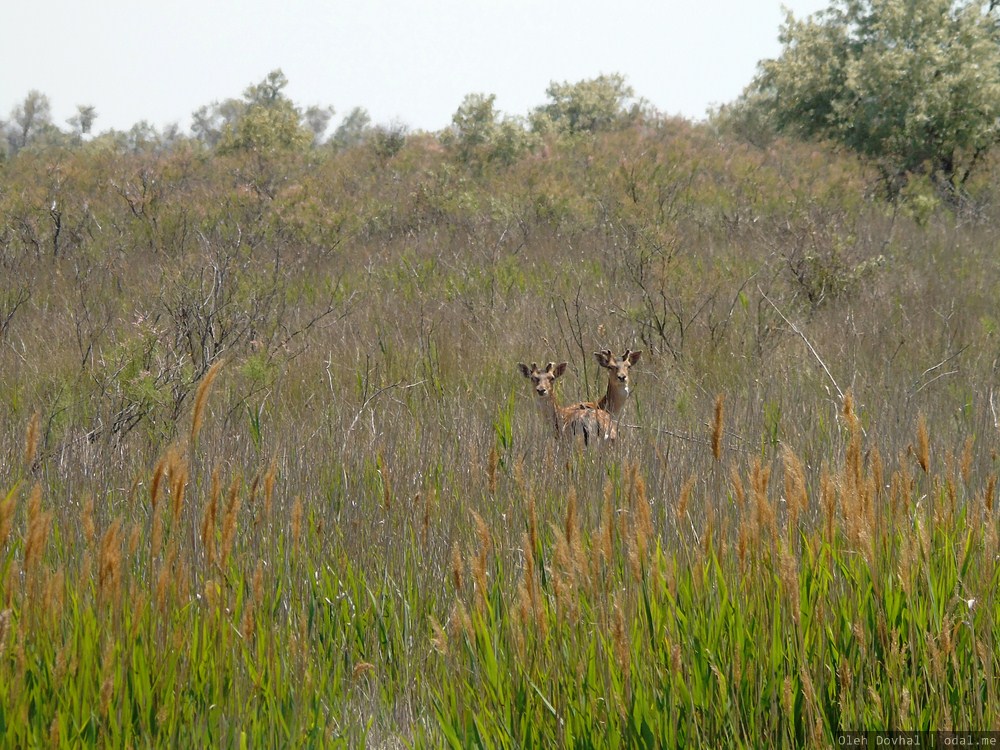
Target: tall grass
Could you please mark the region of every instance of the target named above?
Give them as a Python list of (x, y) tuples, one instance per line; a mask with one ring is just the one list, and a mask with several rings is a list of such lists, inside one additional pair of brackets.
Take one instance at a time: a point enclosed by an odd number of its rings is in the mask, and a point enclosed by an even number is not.
[[(26, 153), (2, 165), (0, 338), (0, 735), (9, 746), (693, 746), (829, 746), (842, 729), (989, 729), (997, 724), (996, 344), (994, 225), (942, 212), (918, 224), (896, 209), (864, 201), (865, 171), (843, 157), (789, 142), (765, 152), (713, 139), (707, 128), (665, 122), (591, 139), (556, 144), (511, 166), (470, 171), (427, 139), (416, 138), (388, 161), (365, 150), (272, 161), (273, 196), (245, 189), (241, 162), (179, 149), (167, 154)], [(563, 391), (594, 399), (604, 387), (591, 352), (643, 348), (615, 447), (598, 452), (551, 440), (515, 368), (519, 361), (570, 361)], [(64, 213), (58, 237), (45, 217), (56, 196)], [(992, 176), (979, 187), (988, 216)]]

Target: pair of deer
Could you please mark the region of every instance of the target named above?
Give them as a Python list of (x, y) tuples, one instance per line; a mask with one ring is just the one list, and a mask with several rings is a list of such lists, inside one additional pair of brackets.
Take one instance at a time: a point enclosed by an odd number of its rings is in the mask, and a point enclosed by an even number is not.
[(640, 359), (641, 351), (626, 350), (622, 357), (615, 357), (609, 349), (594, 353), (599, 365), (608, 372), (608, 387), (606, 393), (596, 404), (592, 402), (578, 402), (566, 407), (559, 406), (554, 390), (555, 380), (564, 374), (567, 367), (566, 361), (558, 364), (551, 362), (541, 371), (534, 362), (530, 367), (520, 362), (519, 367), (522, 374), (532, 382), (536, 395), (536, 401), (546, 419), (551, 422), (558, 438), (565, 433), (582, 436), (586, 445), (592, 440), (614, 441), (617, 436), (616, 419), (623, 410), (630, 391), (629, 369)]

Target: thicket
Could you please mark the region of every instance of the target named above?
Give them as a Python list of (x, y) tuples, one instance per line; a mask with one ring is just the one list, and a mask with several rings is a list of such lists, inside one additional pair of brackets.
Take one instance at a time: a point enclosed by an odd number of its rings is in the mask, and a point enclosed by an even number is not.
[[(915, 184), (904, 201), (879, 201), (872, 172), (844, 154), (786, 139), (752, 147), (697, 124), (638, 115), (611, 132), (542, 135), (495, 160), (479, 144), (390, 131), (347, 148), (213, 150), (183, 139), (166, 148), (126, 149), (109, 142), (21, 150), (0, 166), (0, 735), (13, 745), (234, 745), (681, 746), (710, 740), (735, 745), (829, 746), (839, 729), (986, 729), (996, 726), (998, 647), (996, 475), (996, 170), (984, 169), (959, 208), (944, 208)], [(617, 444), (599, 451), (554, 442), (535, 412), (517, 362), (570, 361), (561, 398), (597, 398), (605, 387), (591, 352), (643, 349)]]

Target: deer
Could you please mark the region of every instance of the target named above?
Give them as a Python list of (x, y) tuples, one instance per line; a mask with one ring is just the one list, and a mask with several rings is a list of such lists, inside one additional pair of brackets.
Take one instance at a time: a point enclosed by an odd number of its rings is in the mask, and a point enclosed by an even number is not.
[(518, 367), (523, 376), (532, 382), (536, 396), (536, 402), (543, 415), (553, 426), (557, 439), (568, 433), (574, 436), (582, 436), (585, 445), (590, 445), (592, 440), (613, 441), (617, 435), (617, 429), (610, 413), (591, 402), (578, 402), (566, 407), (560, 406), (555, 393), (555, 381), (565, 373), (568, 363), (564, 362), (557, 364), (550, 361), (544, 370), (540, 370), (534, 362), (530, 367), (523, 363), (519, 363)]
[(600, 367), (604, 368), (608, 375), (608, 385), (606, 393), (599, 401), (597, 407), (617, 418), (624, 409), (628, 397), (631, 391), (629, 373), (630, 368), (636, 364), (643, 352), (639, 351), (633, 352), (627, 348), (621, 358), (615, 357), (609, 349), (593, 353)]
[(606, 392), (597, 403), (597, 408), (609, 415), (609, 421), (617, 433), (617, 422), (626, 404), (630, 391), (630, 383), (629, 370), (639, 359), (643, 352), (639, 351), (633, 352), (627, 348), (621, 358), (615, 357), (609, 349), (593, 353), (600, 367), (604, 368), (608, 375), (608, 386)]

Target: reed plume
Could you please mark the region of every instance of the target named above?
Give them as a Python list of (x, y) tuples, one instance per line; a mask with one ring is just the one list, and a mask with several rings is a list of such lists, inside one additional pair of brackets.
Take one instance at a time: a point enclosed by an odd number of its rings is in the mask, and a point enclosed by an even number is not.
[(16, 508), (17, 496), (17, 485), (0, 503), (0, 548), (5, 545), (12, 529), (14, 513)]
[(28, 526), (25, 539), (24, 554), (24, 568), (27, 573), (35, 572), (42, 557), (51, 522), (51, 512), (42, 512), (41, 507), (42, 494), (41, 485), (36, 483), (32, 488), (28, 504)]
[(274, 489), (277, 473), (277, 463), (273, 458), (264, 477), (264, 514), (265, 518), (270, 519), (272, 513)]
[(169, 479), (171, 498), (171, 511), (174, 524), (179, 521), (183, 505), (184, 497), (189, 474), (187, 462), (176, 444), (169, 447), (166, 456), (166, 469)]
[(968, 436), (964, 442), (960, 465), (960, 471), (963, 482), (968, 485), (970, 481), (974, 455), (973, 451), (974, 445), (974, 437)]
[(98, 592), (101, 602), (118, 601), (121, 583), (121, 568), (122, 544), (124, 536), (121, 518), (116, 518), (107, 529), (101, 540), (98, 562)]
[(487, 468), (488, 472), (488, 488), (491, 495), (496, 493), (498, 477), (499, 454), (495, 445), (491, 449), (488, 458), (488, 464)]
[(40, 432), (40, 414), (37, 410), (29, 420), (26, 431), (24, 457), (24, 466), (29, 471), (33, 466), (36, 458)]
[(293, 548), (297, 549), (299, 545), (302, 530), (303, 512), (303, 504), (300, 496), (296, 496), (291, 511), (291, 524), (290, 526)]
[(219, 553), (220, 563), (224, 568), (229, 560), (234, 543), (237, 525), (237, 519), (241, 503), (239, 495), (239, 491), (241, 484), (241, 479), (238, 475), (230, 485), (222, 529), (222, 538)]
[(457, 594), (461, 593), (463, 586), (463, 574), (464, 568), (460, 549), (457, 540), (452, 546), (450, 556), (452, 580)]
[(479, 548), (471, 567), (474, 582), (477, 608), (480, 613), (484, 613), (487, 608), (487, 556), (492, 547), (492, 543), (487, 525), (480, 515), (474, 511), (472, 511), (479, 543)]
[(719, 394), (716, 399), (715, 403), (712, 435), (711, 440), (712, 453), (716, 462), (721, 460), (722, 441), (724, 421), (724, 410), (725, 394)]
[(194, 404), (190, 440), (192, 445), (196, 445), (202, 424), (205, 406), (207, 399), (208, 393), (223, 364), (223, 360), (219, 359), (208, 370), (197, 389)]
[(916, 450), (918, 463), (925, 474), (929, 474), (930, 462), (929, 436), (925, 416), (921, 412), (918, 417), (917, 432), (917, 446)]
[(159, 502), (162, 491), (163, 482), (168, 470), (169, 456), (169, 450), (160, 457), (155, 467), (150, 487), (150, 499), (152, 510), (155, 512)]

